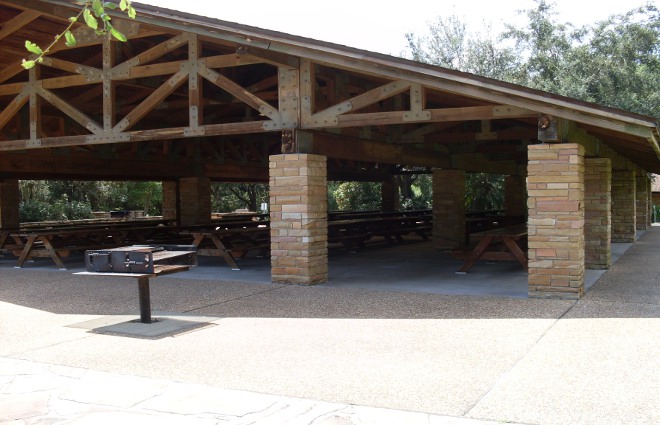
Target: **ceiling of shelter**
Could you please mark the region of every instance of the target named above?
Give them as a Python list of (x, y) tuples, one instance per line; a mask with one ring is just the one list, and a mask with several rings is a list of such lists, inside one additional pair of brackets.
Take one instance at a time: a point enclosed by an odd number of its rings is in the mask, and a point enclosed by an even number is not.
[(68, 1), (9, 0), (0, 2), (0, 124), (0, 176), (137, 179), (167, 179), (203, 173), (216, 180), (266, 181), (269, 155), (290, 151), (328, 155), (330, 178), (383, 179), (388, 173), (405, 171), (404, 166), (453, 168), (505, 174), (524, 174), (528, 143), (539, 143), (539, 114), (570, 122), (602, 141), (592, 146), (592, 155), (619, 154), (649, 171), (660, 172), (657, 126), (651, 119), (453, 71), (307, 39), (137, 4), (138, 20), (112, 20), (130, 40), (125, 43), (103, 40), (81, 26), (75, 30), (79, 45), (73, 49), (58, 45), (42, 64), (29, 72), (21, 68), (25, 39), (45, 46), (64, 28), (73, 12)]

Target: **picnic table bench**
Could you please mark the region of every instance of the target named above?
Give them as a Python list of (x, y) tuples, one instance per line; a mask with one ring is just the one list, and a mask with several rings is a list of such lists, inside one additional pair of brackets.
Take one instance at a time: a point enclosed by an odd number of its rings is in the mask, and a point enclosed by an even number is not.
[(478, 237), (480, 240), (471, 252), (469, 252), (461, 268), (457, 273), (462, 274), (466, 273), (479, 259), (490, 260), (513, 260), (518, 261), (525, 270), (528, 271), (528, 264), (527, 257), (521, 246), (521, 242), (525, 240), (527, 236), (527, 228), (526, 224), (520, 224), (518, 225), (493, 229), (473, 234), (473, 236)]

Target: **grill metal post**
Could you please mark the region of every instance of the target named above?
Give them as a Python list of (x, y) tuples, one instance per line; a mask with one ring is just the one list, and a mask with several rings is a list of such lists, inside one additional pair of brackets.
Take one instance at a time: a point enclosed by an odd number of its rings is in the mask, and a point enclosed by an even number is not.
[(149, 279), (148, 277), (139, 277), (138, 280), (139, 300), (140, 310), (140, 322), (148, 324), (152, 323), (151, 312), (150, 298)]

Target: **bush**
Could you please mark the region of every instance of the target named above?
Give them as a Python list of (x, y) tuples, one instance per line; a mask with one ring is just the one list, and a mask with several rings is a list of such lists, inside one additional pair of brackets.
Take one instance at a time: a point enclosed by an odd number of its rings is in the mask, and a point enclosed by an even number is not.
[(23, 222), (32, 222), (58, 220), (56, 221), (67, 220), (87, 219), (93, 217), (91, 206), (87, 203), (78, 201), (70, 202), (63, 200), (59, 200), (51, 204), (45, 201), (32, 200), (21, 202), (19, 207), (20, 219)]

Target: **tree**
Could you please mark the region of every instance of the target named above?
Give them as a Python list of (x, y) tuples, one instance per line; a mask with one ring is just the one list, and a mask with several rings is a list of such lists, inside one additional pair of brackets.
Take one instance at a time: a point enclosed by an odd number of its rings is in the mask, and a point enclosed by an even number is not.
[(522, 59), (518, 63), (520, 79), (507, 81), (515, 82), (534, 88), (583, 100), (652, 116), (660, 116), (660, 95), (657, 88), (660, 81), (660, 14), (657, 8), (651, 5), (635, 8), (625, 14), (615, 15), (593, 25), (576, 28), (569, 24), (557, 22), (551, 3), (541, 0), (536, 0), (537, 7), (523, 12), (529, 20), (525, 27), (517, 28), (510, 25), (501, 38), (515, 43), (515, 56)]
[(218, 212), (231, 212), (240, 209), (247, 209), (251, 211), (260, 211), (262, 203), (267, 203), (269, 199), (268, 185), (257, 183), (214, 183), (211, 188), (212, 192), (212, 210)]
[(381, 206), (381, 184), (373, 182), (343, 182), (338, 185), (334, 193), (334, 197), (336, 201), (339, 210), (357, 210), (361, 211), (380, 210)]
[(473, 33), (468, 31), (465, 24), (457, 16), (437, 17), (435, 21), (430, 24), (426, 35), (418, 36), (413, 33), (406, 34), (410, 56), (414, 60), (487, 77), (509, 81), (518, 79), (519, 68), (514, 52), (511, 48), (498, 47), (498, 42), (491, 34), (490, 26), (486, 25), (484, 33)]

